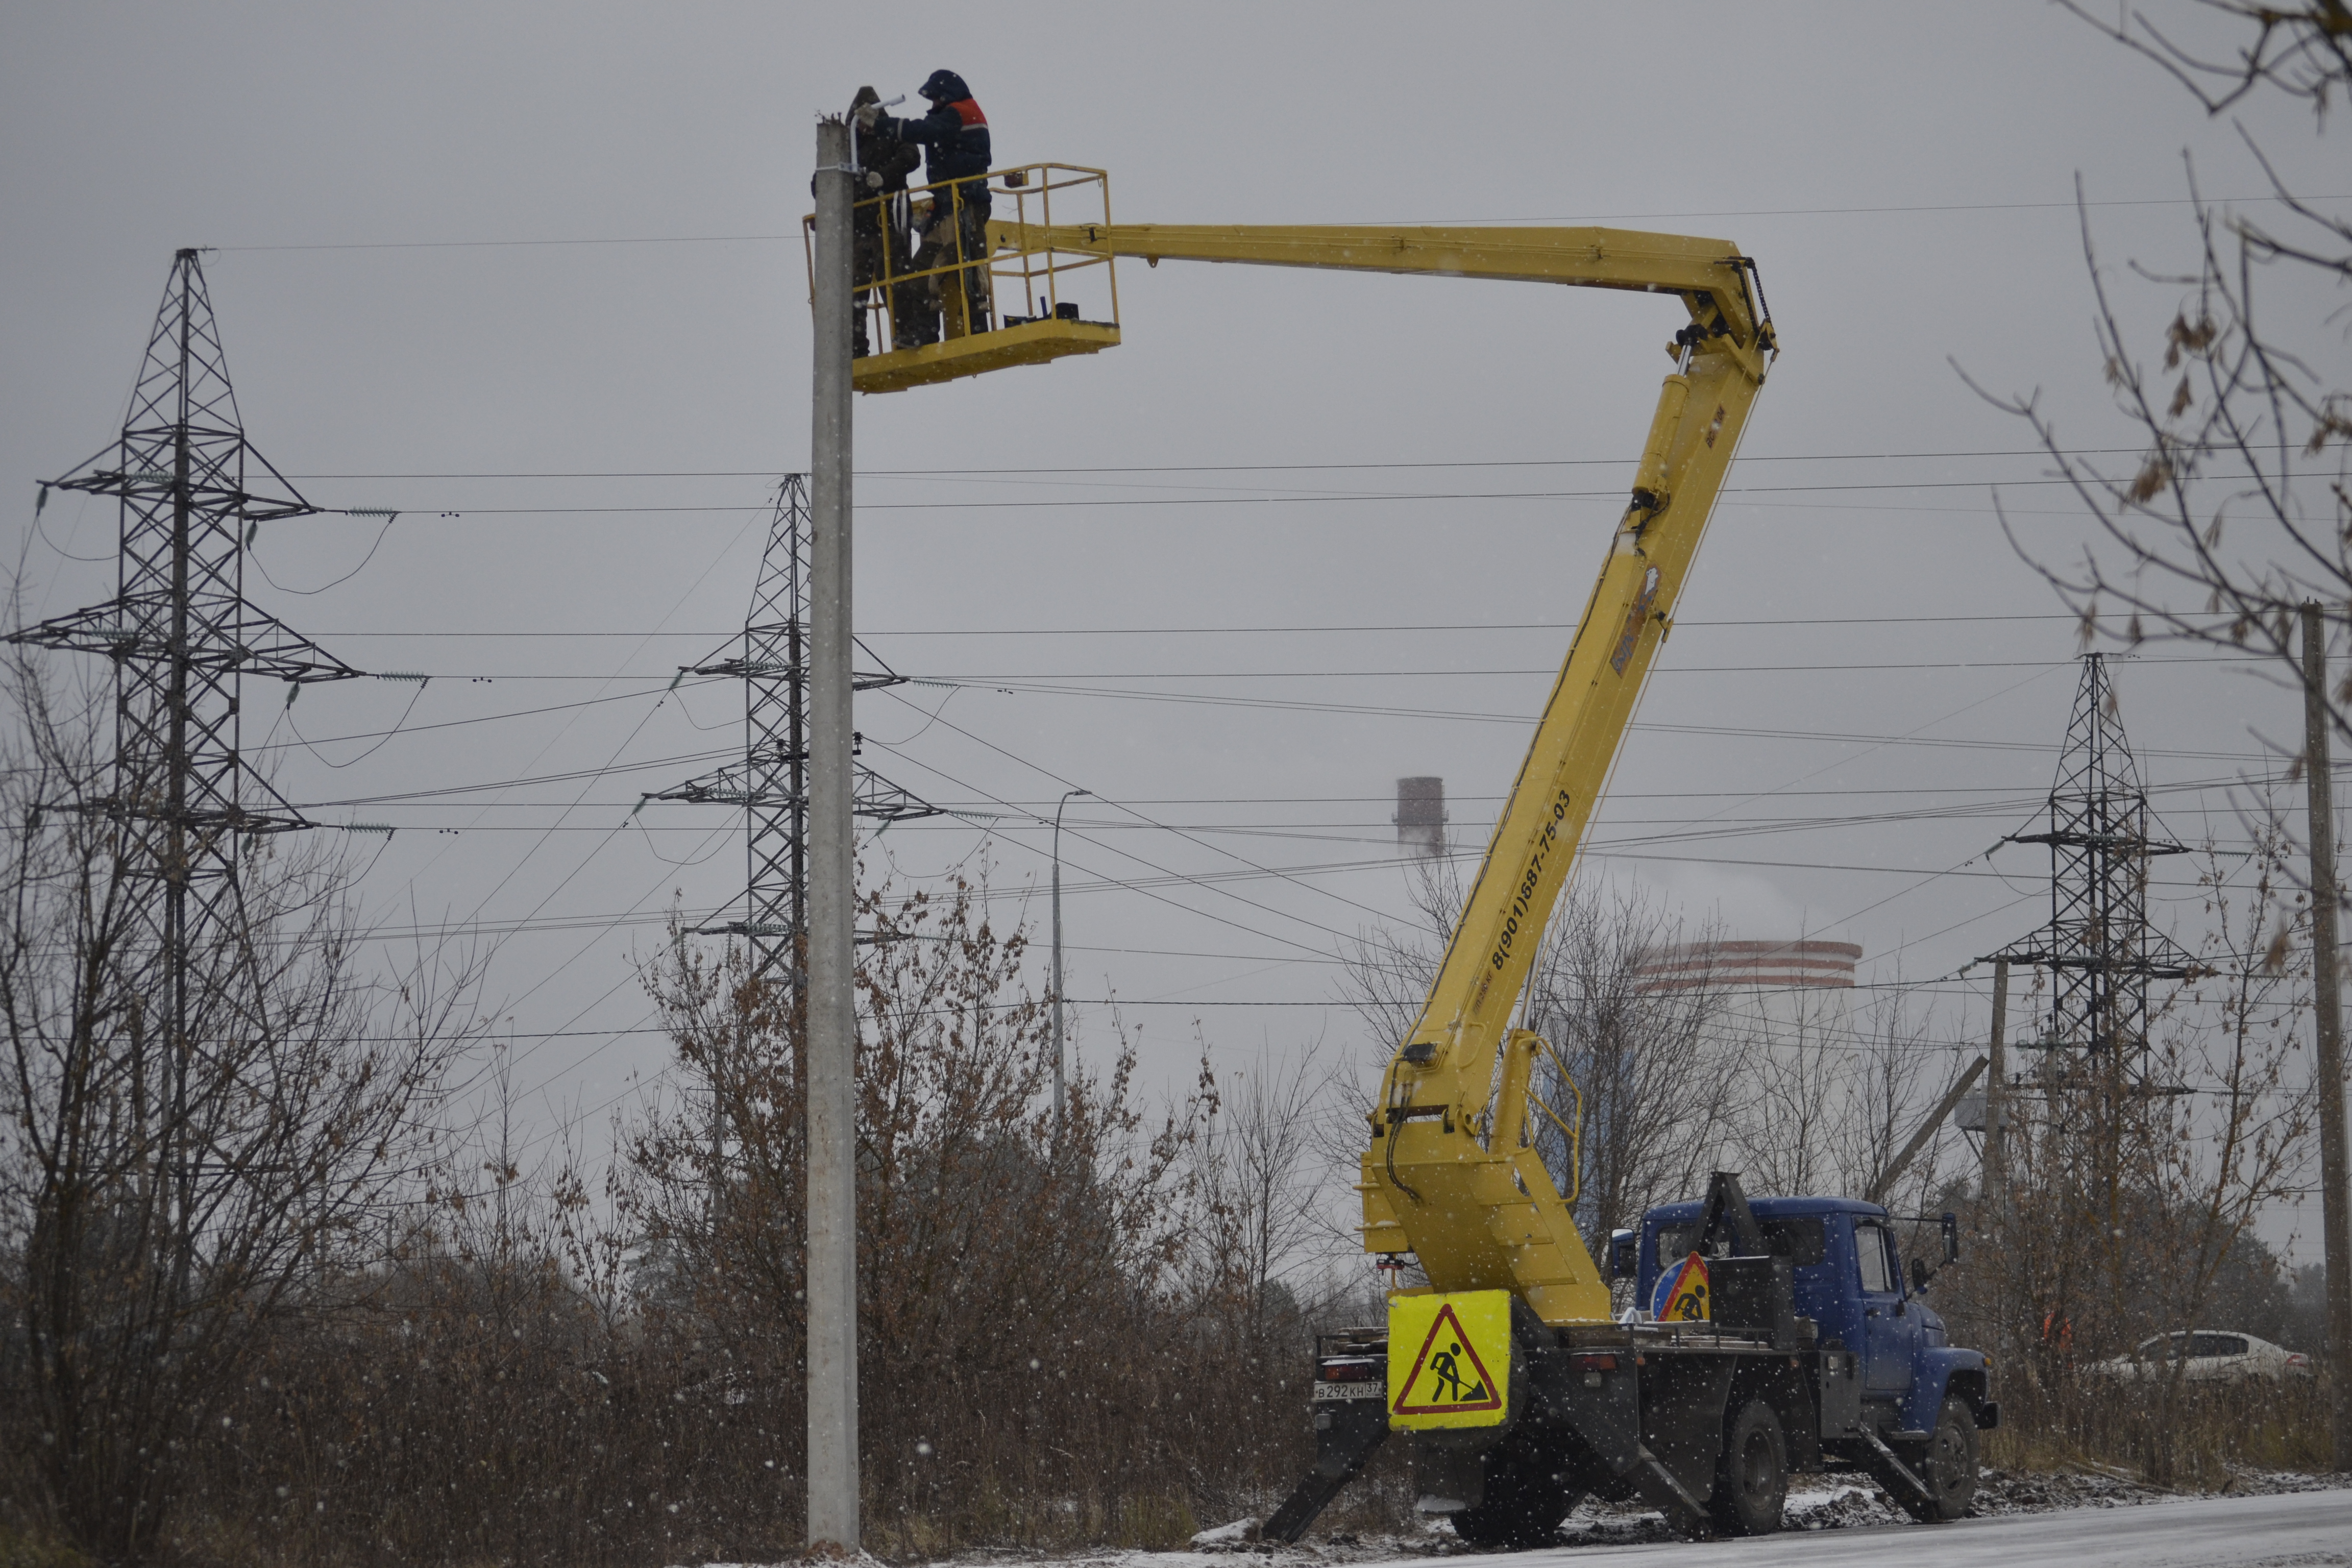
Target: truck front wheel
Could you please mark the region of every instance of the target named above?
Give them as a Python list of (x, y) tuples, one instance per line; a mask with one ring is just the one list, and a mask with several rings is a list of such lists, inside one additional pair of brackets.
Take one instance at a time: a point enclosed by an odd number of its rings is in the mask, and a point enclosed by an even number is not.
[(1782, 1427), (1771, 1407), (1762, 1400), (1750, 1400), (1729, 1424), (1707, 1510), (1717, 1530), (1727, 1535), (1744, 1536), (1771, 1533), (1781, 1528), (1787, 1489), (1786, 1445)]
[(1923, 1453), (1913, 1461), (1930, 1495), (1916, 1501), (1906, 1496), (1902, 1500), (1906, 1510), (1922, 1522), (1940, 1522), (1962, 1519), (1971, 1504), (1978, 1479), (1978, 1432), (1973, 1413), (1966, 1399), (1948, 1395), (1942, 1401), (1937, 1423)]

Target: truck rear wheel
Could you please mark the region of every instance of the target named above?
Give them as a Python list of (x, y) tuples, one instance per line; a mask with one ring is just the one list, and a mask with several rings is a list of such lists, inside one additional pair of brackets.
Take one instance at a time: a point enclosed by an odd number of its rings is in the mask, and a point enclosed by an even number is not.
[(1484, 1550), (1515, 1550), (1557, 1544), (1559, 1527), (1581, 1495), (1571, 1488), (1557, 1457), (1507, 1443), (1486, 1454), (1482, 1499), (1477, 1506), (1452, 1515), (1456, 1534), (1466, 1543)]
[(1716, 1528), (1725, 1535), (1745, 1536), (1772, 1533), (1781, 1528), (1787, 1489), (1786, 1443), (1781, 1425), (1770, 1406), (1762, 1400), (1749, 1400), (1730, 1422), (1717, 1463), (1714, 1489), (1707, 1509)]
[(1941, 1405), (1937, 1420), (1923, 1453), (1908, 1457), (1930, 1493), (1927, 1499), (1915, 1500), (1906, 1495), (1901, 1500), (1906, 1510), (1922, 1522), (1942, 1522), (1963, 1518), (1971, 1504), (1978, 1479), (1978, 1431), (1972, 1411), (1965, 1399), (1947, 1395)]

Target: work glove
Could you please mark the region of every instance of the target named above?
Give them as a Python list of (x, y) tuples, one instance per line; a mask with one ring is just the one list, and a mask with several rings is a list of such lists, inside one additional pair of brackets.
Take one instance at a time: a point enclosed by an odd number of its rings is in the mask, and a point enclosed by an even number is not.
[(882, 111), (878, 104), (869, 104), (859, 107), (856, 111), (856, 119), (860, 127), (869, 131), (873, 129), (881, 116)]

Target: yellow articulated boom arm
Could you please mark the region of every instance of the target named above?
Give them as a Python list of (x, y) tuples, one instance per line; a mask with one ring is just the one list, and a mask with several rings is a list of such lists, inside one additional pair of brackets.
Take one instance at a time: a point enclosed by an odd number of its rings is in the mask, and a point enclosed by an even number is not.
[(1510, 1024), (1580, 840), (1609, 774), (1777, 343), (1752, 264), (1726, 241), (1592, 228), (1445, 228), (991, 225), (995, 245), (1095, 254), (1546, 282), (1677, 295), (1690, 318), (1671, 346), (1677, 367), (1665, 380), (1628, 504), (1420, 1018), (1389, 1066), (1361, 1166), (1364, 1247), (1375, 1254), (1414, 1253), (1437, 1292), (1511, 1289), (1549, 1324), (1607, 1320), (1610, 1295), (1551, 1177), (1532, 1146), (1530, 1081), (1546, 1043)]

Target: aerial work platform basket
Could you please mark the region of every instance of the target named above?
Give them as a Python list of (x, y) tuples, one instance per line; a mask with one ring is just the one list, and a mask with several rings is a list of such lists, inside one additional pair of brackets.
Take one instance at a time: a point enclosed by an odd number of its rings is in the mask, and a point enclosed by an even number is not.
[[(1046, 237), (1055, 230), (1110, 225), (1106, 172), (1045, 162), (989, 172), (985, 176), (867, 197), (853, 206), (854, 300), (858, 327), (852, 385), (859, 392), (888, 392), (1101, 350), (1120, 342), (1115, 264), (1109, 256), (1055, 249)], [(803, 224), (814, 303), (814, 217)], [(985, 205), (971, 199), (975, 185), (988, 194)]]

